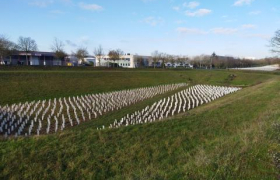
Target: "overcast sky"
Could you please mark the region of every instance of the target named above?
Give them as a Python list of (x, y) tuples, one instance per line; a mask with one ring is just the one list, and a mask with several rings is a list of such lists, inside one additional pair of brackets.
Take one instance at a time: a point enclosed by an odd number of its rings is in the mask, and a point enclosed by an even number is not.
[(113, 49), (119, 48), (128, 53), (135, 53), (145, 55), (150, 55), (152, 51), (157, 50), (171, 54), (186, 55), (193, 56), (203, 54), (210, 54), (214, 51), (219, 55), (229, 55), (243, 57), (255, 57), (260, 58), (274, 55), (269, 52), (269, 39), (273, 36), (275, 31), (280, 28), (280, 4), (279, 0), (201, 0), (195, 1), (173, 0), (60, 0), (0, 0), (0, 33), (8, 36), (11, 40), (17, 42), (18, 36), (30, 37), (36, 41), (40, 51), (49, 51), (54, 37), (57, 37), (65, 43), (65, 50), (70, 53), (79, 47), (87, 47), (88, 51), (92, 54), (94, 48), (101, 44), (106, 51)]

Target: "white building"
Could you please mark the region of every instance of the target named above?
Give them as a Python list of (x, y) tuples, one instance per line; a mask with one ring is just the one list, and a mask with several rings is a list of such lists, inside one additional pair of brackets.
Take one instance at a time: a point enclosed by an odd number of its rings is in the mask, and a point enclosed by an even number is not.
[(110, 57), (107, 55), (100, 58), (96, 57), (96, 66), (105, 67), (109, 67), (111, 63), (112, 64), (114, 63), (116, 64), (120, 67), (127, 68), (136, 68), (142, 66), (149, 66), (151, 62), (151, 57), (149, 56), (147, 56), (133, 55), (129, 53), (126, 54), (121, 56), (119, 60), (115, 60), (117, 61), (110, 60)]
[(175, 68), (179, 67), (190, 68), (192, 69), (193, 68), (193, 64), (192, 66), (189, 62), (178, 62), (170, 63), (172, 62), (167, 62), (166, 64), (165, 62), (165, 67), (170, 67), (171, 69), (171, 67)]

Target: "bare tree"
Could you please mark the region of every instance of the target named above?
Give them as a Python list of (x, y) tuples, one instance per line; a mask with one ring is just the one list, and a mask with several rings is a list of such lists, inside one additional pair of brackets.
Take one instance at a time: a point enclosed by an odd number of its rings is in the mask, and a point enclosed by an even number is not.
[(51, 47), (51, 48), (54, 52), (55, 53), (55, 57), (60, 60), (64, 60), (67, 55), (67, 54), (64, 50), (64, 46), (65, 46), (63, 42), (57, 38), (55, 37), (53, 41), (53, 43)]
[(165, 53), (160, 53), (160, 58), (162, 62), (162, 68), (165, 68), (165, 63), (169, 60), (169, 56), (171, 56)]
[(116, 60), (120, 60), (121, 56), (123, 55), (123, 51), (119, 49), (115, 50), (110, 50), (108, 54), (110, 61), (111, 59), (114, 63), (113, 66), (115, 66), (115, 62)]
[(101, 59), (104, 57), (104, 53), (105, 54), (103, 49), (101, 45), (99, 45), (98, 48), (95, 48), (94, 53), (96, 57), (96, 58), (98, 61), (98, 66), (100, 66)]
[[(202, 68), (206, 68), (208, 67), (211, 62), (211, 56), (203, 54), (201, 54), (201, 55), (193, 57), (192, 60), (192, 64), (195, 66), (193, 67), (199, 68), (197, 67)], [(210, 63), (209, 62), (210, 60)]]
[(184, 56), (180, 56), (177, 58), (177, 62), (181, 65), (179, 66), (183, 66), (183, 65), (185, 61), (185, 57)]
[(6, 36), (2, 35), (0, 35), (0, 62), (4, 60), (5, 57), (10, 57), (10, 64), (11, 62), (11, 57), (14, 52), (15, 54), (15, 52), (17, 48), (16, 44), (10, 41)]
[(274, 53), (276, 53), (280, 54), (280, 29), (275, 32), (275, 36), (271, 38), (270, 42), (270, 46), (272, 47), (271, 51)]
[(153, 52), (152, 53), (152, 57), (154, 69), (156, 67), (156, 63), (157, 65), (159, 61), (160, 61), (161, 57), (161, 52), (160, 54), (157, 50)]
[(212, 62), (212, 66), (213, 64), (215, 68), (220, 69), (221, 65), (223, 64), (223, 60), (217, 57), (214, 57)]
[(19, 50), (22, 51), (26, 52), (25, 53), (26, 59), (26, 65), (28, 65), (28, 53), (33, 52), (31, 51), (35, 51), (37, 50), (37, 46), (36, 41), (32, 39), (29, 37), (19, 37), (18, 41), (18, 45), (17, 45)]
[(173, 55), (171, 55), (167, 54), (166, 58), (166, 62), (169, 63), (173, 64), (174, 62), (175, 64), (175, 59)]
[(142, 56), (138, 56), (136, 59), (137, 62), (137, 66), (140, 67), (144, 67), (145, 65), (144, 58)]
[(85, 62), (85, 57), (88, 56), (89, 53), (88, 52), (86, 48), (82, 47), (81, 47), (79, 48), (78, 48), (74, 54), (75, 54), (75, 56), (79, 59), (77, 60), (81, 60), (81, 63), (84, 64)]
[(170, 57), (170, 61), (172, 65), (172, 67), (174, 67), (176, 62), (177, 57), (175, 55), (171, 55)]
[(185, 64), (189, 63), (189, 57), (185, 55), (181, 58), (183, 58), (184, 65)]

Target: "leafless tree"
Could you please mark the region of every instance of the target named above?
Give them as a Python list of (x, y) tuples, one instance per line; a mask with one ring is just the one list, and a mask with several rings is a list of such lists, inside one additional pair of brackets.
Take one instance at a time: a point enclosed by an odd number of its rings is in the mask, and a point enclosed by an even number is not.
[(185, 55), (182, 57), (185, 64), (189, 63), (189, 57)]
[(55, 37), (53, 41), (53, 43), (51, 47), (51, 48), (54, 52), (55, 53), (55, 57), (60, 60), (63, 60), (67, 55), (67, 54), (64, 50), (64, 46), (65, 46), (63, 42), (57, 38)]
[(225, 60), (226, 62), (226, 57), (225, 59), (221, 59), (218, 57), (214, 57), (212, 61), (212, 65), (214, 65), (214, 67), (220, 69), (218, 68), (222, 68), (221, 67), (224, 62)]
[(271, 51), (274, 53), (280, 54), (280, 29), (276, 31), (274, 37), (271, 38), (270, 42), (270, 46), (272, 47)]
[(137, 66), (140, 67), (144, 67), (145, 65), (144, 58), (142, 56), (138, 56), (136, 59), (137, 62)]
[(94, 52), (96, 59), (98, 62), (98, 66), (100, 66), (101, 59), (104, 57), (104, 53), (105, 54), (103, 49), (101, 45), (100, 45), (96, 48), (95, 48)]
[(173, 66), (174, 66), (177, 59), (178, 58), (174, 55), (170, 55), (170, 61), (172, 65)]
[(33, 52), (31, 51), (36, 51), (38, 49), (37, 46), (36, 41), (32, 39), (29, 37), (19, 37), (18, 41), (18, 45), (17, 45), (19, 50), (25, 52), (26, 60), (26, 65), (28, 65), (28, 53)]
[(84, 64), (85, 62), (86, 55), (87, 57), (89, 53), (88, 54), (87, 48), (83, 47), (79, 47), (81, 48), (78, 48), (74, 54), (75, 54), (75, 56), (79, 59), (77, 60), (81, 60), (81, 63)]
[[(192, 64), (195, 66), (193, 67), (206, 68), (208, 67), (211, 62), (211, 56), (203, 54), (202, 55), (196, 56), (192, 58), (193, 60), (192, 59)], [(210, 60), (210, 63), (209, 62)]]
[(152, 57), (153, 63), (154, 69), (158, 63), (161, 59), (161, 53), (156, 50), (157, 51), (152, 52)]
[(116, 50), (110, 50), (108, 54), (110, 61), (111, 59), (114, 63), (113, 66), (115, 66), (115, 62), (116, 60), (120, 60), (121, 56), (124, 54), (122, 50), (118, 49)]
[(186, 63), (188, 59), (188, 57), (186, 56), (182, 56), (178, 57), (178, 61), (177, 59), (178, 63), (180, 63), (182, 65)]
[(2, 35), (0, 35), (0, 61), (3, 61), (5, 57), (10, 57), (10, 62), (11, 60), (11, 55), (15, 52), (17, 48), (16, 44), (9, 40), (6, 36)]
[(161, 66), (163, 67), (161, 68), (165, 68), (165, 63), (169, 60), (169, 56), (171, 56), (165, 53), (160, 53), (160, 59), (162, 62)]
[(175, 63), (174, 56), (169, 54), (167, 54), (166, 57), (166, 62), (169, 63), (173, 63), (171, 64)]

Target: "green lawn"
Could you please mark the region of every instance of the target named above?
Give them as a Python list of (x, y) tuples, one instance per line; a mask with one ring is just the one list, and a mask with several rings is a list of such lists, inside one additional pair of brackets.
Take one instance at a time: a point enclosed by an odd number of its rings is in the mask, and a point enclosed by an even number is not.
[[(111, 71), (71, 69), (39, 70), (33, 69), (29, 71), (19, 69), (12, 71), (0, 70), (0, 104), (12, 103), (64, 96), (68, 96), (109, 91), (168, 83), (185, 82), (192, 84), (209, 84), (243, 86), (243, 90), (219, 99), (208, 104), (203, 105), (184, 114), (180, 114), (163, 122), (132, 126), (109, 130), (97, 131), (96, 127), (110, 122), (130, 112), (140, 109), (153, 102), (175, 92), (170, 92), (139, 103), (116, 112), (112, 112), (95, 120), (89, 121), (60, 133), (46, 136), (1, 140), (0, 145), (0, 179), (276, 179), (280, 176), (272, 155), (280, 151), (278, 140), (279, 132), (274, 128), (273, 123), (280, 123), (280, 82), (280, 76), (274, 73), (243, 72), (233, 71), (207, 71), (189, 70), (185, 71), (159, 70), (122, 70), (116, 69)], [(237, 75), (232, 79), (231, 74)]]

